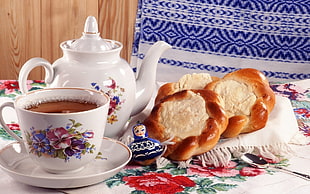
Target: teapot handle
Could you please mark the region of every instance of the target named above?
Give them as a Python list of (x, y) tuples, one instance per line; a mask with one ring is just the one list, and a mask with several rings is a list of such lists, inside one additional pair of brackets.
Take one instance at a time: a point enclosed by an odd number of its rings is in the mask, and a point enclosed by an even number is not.
[(41, 66), (43, 66), (45, 70), (45, 82), (46, 84), (50, 84), (53, 81), (54, 77), (54, 71), (51, 63), (50, 63), (46, 60), (42, 58), (33, 58), (29, 60), (23, 65), (23, 66), (20, 71), (18, 80), (20, 89), (23, 95), (24, 94), (28, 92), (27, 83), (27, 79), (30, 72), (30, 71), (36, 67)]

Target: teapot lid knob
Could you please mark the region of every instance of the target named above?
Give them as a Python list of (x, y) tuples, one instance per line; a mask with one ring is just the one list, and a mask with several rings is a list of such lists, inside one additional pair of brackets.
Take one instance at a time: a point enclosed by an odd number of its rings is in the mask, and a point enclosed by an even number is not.
[(99, 52), (111, 50), (115, 48), (120, 47), (112, 41), (103, 39), (100, 37), (100, 33), (98, 31), (98, 24), (96, 18), (93, 16), (88, 16), (85, 23), (84, 27), (84, 31), (82, 37), (79, 39), (74, 40), (71, 45), (66, 47), (76, 51), (89, 52)]
[(89, 34), (97, 34), (98, 32), (98, 25), (95, 17), (93, 16), (88, 16), (88, 18), (86, 20), (84, 27), (84, 33)]

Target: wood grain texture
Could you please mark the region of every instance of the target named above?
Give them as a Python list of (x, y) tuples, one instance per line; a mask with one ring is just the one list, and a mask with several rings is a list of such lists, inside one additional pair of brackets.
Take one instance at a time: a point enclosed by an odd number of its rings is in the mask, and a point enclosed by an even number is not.
[[(53, 0), (49, 1), (45, 0), (0, 0), (0, 32), (0, 79), (17, 79), (19, 71), (23, 64), (32, 57), (41, 57), (46, 59), (52, 63), (63, 55), (59, 46), (62, 41), (79, 38), (81, 36), (87, 16), (92, 15), (96, 17), (98, 21), (100, 33), (103, 38), (113, 39), (122, 42), (124, 46), (121, 56), (128, 61), (130, 60), (137, 6), (138, 0)], [(28, 79), (44, 79), (44, 73), (43, 68), (35, 68), (30, 75)]]
[[(16, 79), (19, 72), (20, 66), (29, 58), (42, 55), (41, 54), (40, 46), (41, 42), (41, 38), (40, 27), (41, 19), (40, 0), (26, 0), (22, 1), (18, 0), (0, 0), (0, 26), (1, 24), (0, 33), (0, 65), (1, 69), (0, 74), (0, 79)], [(31, 76), (36, 77), (41, 76), (41, 73), (40, 69), (35, 69), (31, 74)]]
[(62, 52), (59, 46), (62, 42), (67, 40), (80, 38), (82, 34), (84, 28), (84, 24), (86, 19), (88, 15), (92, 15), (96, 17), (98, 14), (98, 0), (53, 0), (51, 1), (42, 1), (42, 37), (43, 35), (42, 44), (42, 57), (46, 59), (51, 62), (53, 62), (57, 59), (62, 56)]
[(99, 28), (102, 37), (109, 39), (117, 40), (123, 44), (123, 49), (120, 56), (129, 61), (130, 59), (132, 48), (134, 29), (138, 0), (100, 0), (99, 9)]

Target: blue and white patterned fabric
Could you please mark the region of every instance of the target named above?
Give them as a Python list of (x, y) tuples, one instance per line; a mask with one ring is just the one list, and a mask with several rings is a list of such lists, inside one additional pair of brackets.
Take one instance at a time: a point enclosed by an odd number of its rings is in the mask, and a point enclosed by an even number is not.
[(157, 73), (157, 81), (177, 81), (183, 74), (190, 73), (206, 72), (214, 76), (221, 76), (240, 68), (255, 68), (265, 73), (270, 81), (291, 80), (310, 79), (310, 0), (304, 0), (139, 0), (136, 24), (135, 35), (131, 65), (134, 67), (139, 65), (146, 52), (153, 43), (159, 40), (163, 40), (172, 45), (173, 49), (166, 51), (160, 60)]

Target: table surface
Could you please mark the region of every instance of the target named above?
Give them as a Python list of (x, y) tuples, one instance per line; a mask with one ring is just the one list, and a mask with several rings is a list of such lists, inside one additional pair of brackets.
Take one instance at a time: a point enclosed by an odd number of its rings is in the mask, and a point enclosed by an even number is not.
[[(153, 166), (138, 166), (128, 165), (116, 175), (95, 185), (74, 189), (48, 189), (35, 187), (23, 184), (18, 182), (12, 178), (0, 168), (0, 183), (1, 193), (83, 193), (87, 192), (94, 193), (185, 193), (269, 193), (306, 193), (310, 191), (310, 181), (281, 172), (268, 169), (259, 169), (253, 168), (237, 160), (232, 160), (227, 167), (218, 167), (216, 168), (211, 166), (203, 167), (194, 160), (188, 168), (179, 168), (173, 164), (169, 164), (160, 169)], [(278, 165), (282, 165), (289, 169), (301, 172), (306, 174), (310, 174), (310, 138), (310, 98), (310, 80), (300, 80), (302, 81), (290, 82), (272, 83), (271, 86), (275, 93), (290, 99), (300, 130), (309, 142), (304, 145), (290, 145), (295, 154), (290, 157), (278, 162)], [(0, 80), (0, 102), (12, 99), (21, 94), (16, 80)], [(0, 149), (14, 141), (0, 127)], [(28, 80), (28, 86), (32, 90), (45, 87), (44, 82), (37, 80)], [(17, 126), (8, 121), (12, 130), (19, 133)]]

